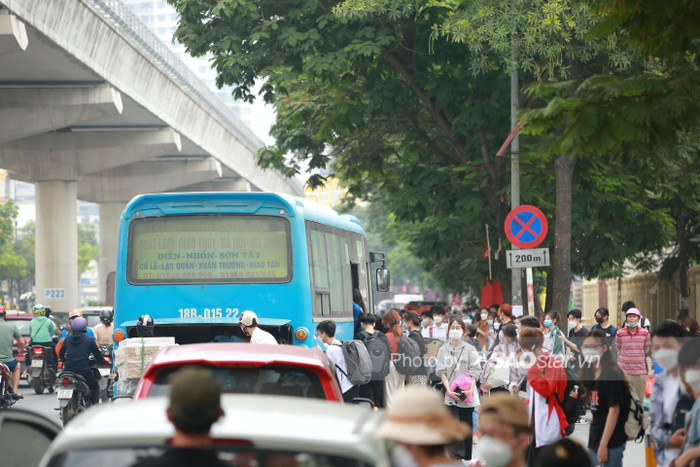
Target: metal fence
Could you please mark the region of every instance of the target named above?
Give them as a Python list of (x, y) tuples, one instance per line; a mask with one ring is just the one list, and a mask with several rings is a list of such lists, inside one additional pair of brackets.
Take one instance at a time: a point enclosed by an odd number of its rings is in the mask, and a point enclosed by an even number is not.
[(263, 144), (250, 128), (245, 125), (234, 112), (225, 105), (177, 56), (169, 47), (165, 44), (120, 0), (82, 0), (94, 7), (103, 17), (107, 21), (117, 27), (122, 34), (137, 47), (155, 64), (164, 72), (205, 105), (215, 115), (232, 128), (253, 151), (257, 151)]

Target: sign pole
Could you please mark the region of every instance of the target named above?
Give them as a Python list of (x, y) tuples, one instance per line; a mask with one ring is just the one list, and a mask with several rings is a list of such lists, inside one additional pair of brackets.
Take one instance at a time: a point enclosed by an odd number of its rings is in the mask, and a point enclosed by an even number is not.
[(532, 267), (527, 267), (526, 270), (527, 292), (527, 298), (528, 312), (530, 315), (534, 315), (534, 291), (533, 278)]

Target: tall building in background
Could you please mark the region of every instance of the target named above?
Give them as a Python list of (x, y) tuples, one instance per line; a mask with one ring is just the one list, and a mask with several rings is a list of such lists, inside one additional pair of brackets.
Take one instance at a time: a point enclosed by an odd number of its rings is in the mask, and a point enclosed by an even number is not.
[[(258, 115), (259, 110), (253, 105), (234, 100), (231, 93), (232, 87), (218, 89), (215, 83), (217, 73), (211, 66), (208, 56), (197, 58), (192, 57), (186, 53), (184, 46), (178, 42), (173, 42), (173, 36), (177, 26), (178, 17), (175, 9), (163, 0), (122, 0), (149, 28), (158, 38), (168, 45), (190, 70), (194, 73), (245, 123), (262, 139), (265, 140), (271, 121), (261, 126), (260, 118), (266, 118)], [(269, 110), (265, 113), (270, 114)]]

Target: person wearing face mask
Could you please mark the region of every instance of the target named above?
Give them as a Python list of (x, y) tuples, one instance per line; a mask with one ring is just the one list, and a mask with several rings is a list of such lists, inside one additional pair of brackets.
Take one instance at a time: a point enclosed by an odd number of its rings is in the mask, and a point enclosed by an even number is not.
[(531, 327), (523, 327), (519, 335), (519, 344), (524, 353), (521, 358), (527, 371), (527, 379), (528, 411), (530, 418), (530, 422), (534, 435), (527, 454), (528, 465), (534, 465), (541, 450), (545, 446), (563, 438), (568, 425), (565, 413), (560, 405), (563, 400), (563, 395), (566, 389), (566, 375), (564, 367), (561, 361), (553, 357), (551, 353), (544, 349), (544, 335), (540, 329)]
[(445, 320), (445, 309), (439, 306), (433, 305), (430, 310), (432, 314), (433, 318), (433, 328), (431, 337), (439, 339), (443, 342), (447, 342), (447, 334), (448, 326)]
[(622, 467), (624, 450), (627, 442), (625, 427), (630, 401), (630, 390), (623, 373), (616, 363), (605, 335), (601, 330), (593, 330), (587, 334), (582, 343), (582, 352), (586, 360), (581, 371), (581, 381), (584, 391), (584, 396), (589, 402), (593, 417), (590, 427), (588, 444), (589, 452), (593, 466), (610, 467)]
[[(482, 371), (480, 379), (481, 383), (481, 389), (484, 391), (491, 391), (492, 394), (499, 391), (508, 391), (511, 386), (518, 383), (524, 374), (521, 371), (517, 356), (519, 348), (518, 342), (517, 329), (514, 323), (509, 323), (503, 326), (501, 342), (495, 346)], [(503, 385), (496, 387), (492, 387), (488, 382), (491, 371), (496, 365), (508, 365), (509, 369), (509, 374), (508, 379)]]
[(397, 393), (394, 404), (388, 408), (386, 418), (377, 429), (375, 437), (392, 441), (393, 445), (391, 449), (392, 465), (399, 467), (442, 467), (463, 465), (449, 454), (451, 446), (470, 435), (470, 427), (453, 416), (441, 401), (439, 392), (430, 389), (413, 386), (409, 386)]
[(401, 326), (401, 318), (398, 311), (392, 310), (385, 313), (383, 317), (383, 321), (388, 330), (386, 334), (392, 357), (390, 364), (390, 371), (384, 381), (384, 399), (386, 407), (390, 407), (394, 396), (405, 384), (405, 375), (398, 372), (393, 360), (398, 357), (399, 341), (404, 338)]
[(527, 407), (523, 401), (506, 393), (493, 394), (482, 402), (479, 413), (479, 423), (482, 434), (477, 451), (480, 457), (488, 467), (525, 467), (525, 453), (529, 444), (529, 424)]
[(566, 339), (558, 326), (558, 315), (555, 311), (550, 311), (545, 313), (543, 321), (544, 331), (544, 349), (552, 353), (553, 356), (559, 359), (564, 363), (566, 363), (566, 350), (565, 343)]
[(691, 409), (685, 416), (685, 437), (682, 449), (682, 453), (671, 463), (675, 467), (685, 467), (691, 465), (697, 465), (700, 454), (700, 347), (695, 339), (690, 338), (685, 340), (678, 355), (678, 363), (680, 368), (681, 380), (681, 386), (691, 395), (696, 399)]
[[(436, 373), (440, 378), (445, 390), (444, 403), (456, 418), (468, 424), (472, 429), (474, 409), (479, 406), (479, 393), (477, 387), (477, 382), (481, 374), (481, 368), (479, 356), (475, 348), (465, 342), (466, 326), (459, 318), (452, 318), (449, 324), (449, 341), (438, 350)], [(472, 458), (472, 437), (471, 432), (455, 450), (455, 457), (468, 460)], [(450, 389), (456, 379), (472, 379), (471, 388), (466, 392), (459, 393)]]
[(666, 320), (657, 326), (652, 332), (652, 354), (655, 361), (664, 371), (657, 376), (653, 385), (650, 401), (651, 434), (654, 440), (654, 448), (657, 466), (662, 467), (668, 467), (672, 460), (678, 457), (683, 441), (683, 433), (685, 425), (685, 414), (692, 406), (694, 399), (682, 391), (678, 361), (678, 355), (685, 332), (677, 322), (670, 320)]
[(617, 350), (615, 346), (615, 335), (618, 329), (609, 322), (609, 309), (600, 306), (595, 312), (594, 317), (596, 324), (592, 326), (591, 330), (600, 330), (605, 333), (615, 357), (617, 356)]
[(491, 336), (492, 330), (491, 324), (489, 324), (489, 317), (490, 313), (488, 308), (484, 307), (480, 309), (479, 319), (476, 324), (477, 330), (477, 339), (480, 345), (479, 351), (488, 352), (492, 345), (493, 339)]
[(567, 314), (567, 319), (568, 339), (571, 344), (569, 347), (569, 357), (568, 364), (573, 368), (577, 370), (580, 367), (579, 362), (581, 355), (581, 350), (580, 350), (583, 339), (589, 330), (583, 326), (581, 322), (582, 318), (581, 310), (577, 309), (572, 309)]
[(615, 341), (618, 352), (618, 364), (624, 373), (628, 381), (635, 389), (637, 393), (641, 398), (645, 392), (646, 382), (646, 377), (649, 372), (647, 368), (646, 354), (649, 352), (651, 345), (650, 333), (644, 328), (639, 326), (640, 316), (640, 312), (635, 308), (630, 308), (626, 313), (626, 326), (618, 330), (615, 336)]

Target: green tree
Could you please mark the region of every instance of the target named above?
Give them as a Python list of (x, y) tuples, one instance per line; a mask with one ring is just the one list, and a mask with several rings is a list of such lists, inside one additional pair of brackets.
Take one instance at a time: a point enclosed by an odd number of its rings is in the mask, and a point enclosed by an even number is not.
[(85, 222), (78, 224), (78, 277), (81, 277), (92, 261), (97, 259), (99, 251), (96, 233), (96, 228), (95, 224)]
[[(483, 281), (488, 265), (479, 257), (485, 242), (484, 225), (490, 224), (494, 248), (503, 237), (503, 221), (508, 212), (507, 159), (493, 156), (509, 132), (508, 71), (521, 62), (528, 82), (573, 75), (578, 79), (601, 70), (629, 68), (631, 57), (619, 49), (615, 37), (590, 41), (585, 35), (596, 20), (584, 5), (560, 1), (517, 2), (515, 11), (510, 1), (438, 2), (388, 0), (379, 2), (348, 1), (343, 3), (303, 1), (218, 2), (214, 0), (168, 0), (181, 14), (176, 37), (193, 55), (211, 54), (219, 75), (216, 83), (235, 85), (235, 96), (252, 101), (255, 80), (265, 79), (261, 94), (277, 108), (278, 118), (272, 131), (276, 144), (259, 152), (261, 166), (274, 166), (292, 176), (307, 162), (311, 169), (330, 166), (358, 199), (380, 200), (393, 214), (393, 221), (432, 277), (451, 290), (461, 290)], [(522, 141), (522, 201), (562, 210), (555, 215), (555, 254), (558, 307), (568, 306), (571, 232), (619, 239), (619, 230), (578, 222), (572, 210), (573, 190), (594, 191), (585, 183), (596, 178), (574, 172), (579, 154), (552, 150), (555, 130), (542, 130), (537, 137)], [(615, 184), (606, 187), (599, 181), (594, 189), (607, 194), (602, 203), (588, 197), (585, 213), (616, 209), (637, 192)], [(610, 254), (609, 261), (619, 260), (646, 242), (624, 242)], [(609, 167), (625, 169), (620, 160), (606, 166), (604, 157), (591, 158), (583, 166), (605, 173)], [(523, 31), (516, 42), (519, 62), (510, 60), (511, 30)], [(597, 267), (586, 260), (588, 251), (572, 250), (590, 271)], [(503, 265), (493, 271), (505, 281), (504, 291), (509, 292), (509, 278)], [(638, 217), (648, 209), (639, 202), (629, 213)], [(581, 244), (595, 250), (595, 241)], [(552, 203), (558, 193), (566, 199)], [(317, 175), (311, 183), (324, 181)]]
[(0, 204), (0, 279), (8, 282), (8, 290), (6, 291), (9, 295), (10, 303), (12, 303), (15, 293), (14, 282), (26, 276), (26, 263), (23, 257), (17, 254), (13, 248), (14, 226), (18, 213), (18, 208), (16, 204), (10, 200), (4, 203)]

